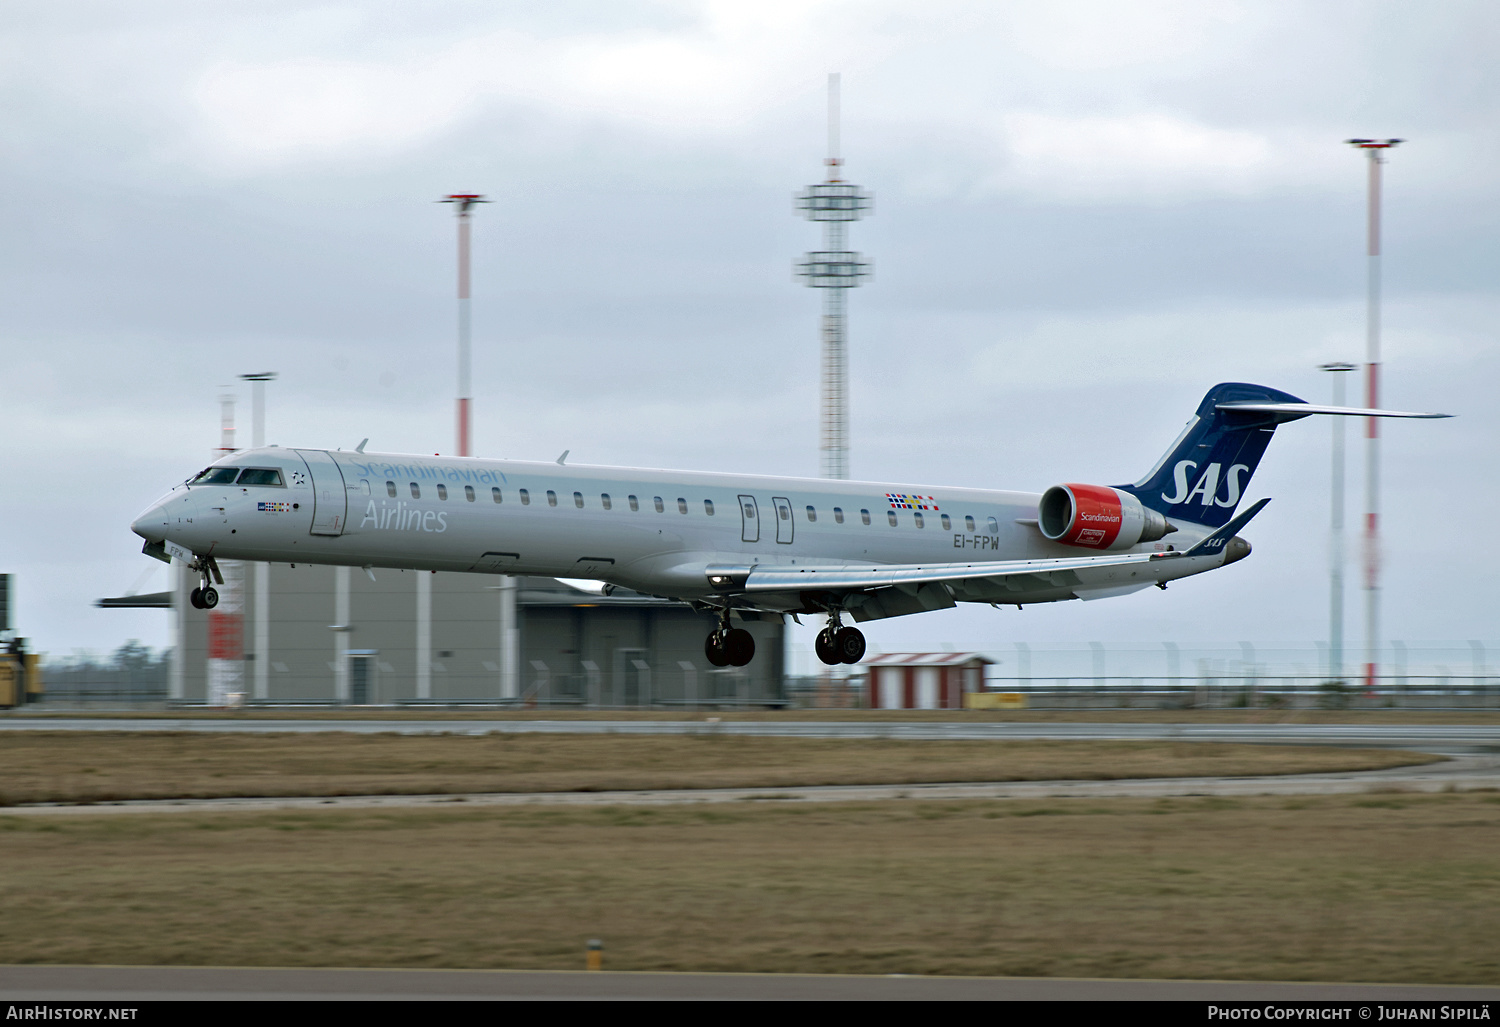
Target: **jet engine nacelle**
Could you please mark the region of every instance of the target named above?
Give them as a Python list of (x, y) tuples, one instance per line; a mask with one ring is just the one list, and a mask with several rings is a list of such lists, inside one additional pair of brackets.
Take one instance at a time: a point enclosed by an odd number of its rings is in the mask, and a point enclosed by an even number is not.
[(1103, 550), (1125, 550), (1141, 542), (1156, 541), (1176, 529), (1168, 523), (1162, 514), (1146, 507), (1130, 494), (1111, 487), (1072, 483), (1051, 487), (1043, 494), (1039, 507), (1038, 525), (1044, 536), (1052, 541), (1067, 545)]

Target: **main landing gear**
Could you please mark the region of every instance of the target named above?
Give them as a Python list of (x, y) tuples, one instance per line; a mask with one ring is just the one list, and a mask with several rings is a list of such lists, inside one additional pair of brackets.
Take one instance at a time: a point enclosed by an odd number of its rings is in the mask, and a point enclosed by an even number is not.
[(719, 626), (705, 641), (705, 656), (714, 667), (742, 667), (751, 662), (755, 652), (754, 638), (747, 629), (729, 627), (729, 607), (723, 610)]
[(192, 590), (189, 597), (191, 605), (197, 609), (212, 610), (218, 605), (220, 596), (212, 584), (216, 581), (219, 585), (224, 583), (223, 577), (214, 558), (210, 557), (200, 557), (191, 564), (190, 568), (199, 572), (202, 576), (203, 585)]
[(840, 617), (837, 611), (831, 612), (828, 626), (817, 635), (815, 642), (815, 653), (825, 665), (854, 664), (861, 660), (866, 650), (866, 642), (862, 632), (853, 627), (841, 627)]

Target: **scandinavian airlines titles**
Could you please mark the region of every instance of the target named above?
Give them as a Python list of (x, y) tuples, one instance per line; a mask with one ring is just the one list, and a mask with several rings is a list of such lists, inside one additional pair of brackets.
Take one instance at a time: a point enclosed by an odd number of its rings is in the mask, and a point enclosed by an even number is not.
[(1217, 462), (1209, 464), (1195, 485), (1189, 491), (1188, 480), (1189, 472), (1197, 467), (1196, 461), (1181, 460), (1174, 467), (1175, 495), (1162, 494), (1162, 500), (1171, 505), (1183, 504), (1201, 495), (1201, 505), (1206, 506), (1214, 505), (1232, 509), (1238, 504), (1241, 494), (1240, 474), (1249, 474), (1250, 468), (1245, 464), (1233, 464), (1225, 477), (1226, 497), (1222, 499), (1217, 498), (1222, 464)]

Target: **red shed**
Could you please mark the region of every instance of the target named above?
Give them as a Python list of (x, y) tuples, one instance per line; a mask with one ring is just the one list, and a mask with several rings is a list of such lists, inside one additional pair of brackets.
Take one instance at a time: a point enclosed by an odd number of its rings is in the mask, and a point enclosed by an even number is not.
[(868, 707), (874, 709), (962, 709), (964, 692), (983, 692), (985, 676), (984, 668), (994, 662), (977, 652), (943, 652), (939, 653), (899, 653), (887, 654), (863, 661), (868, 670), (866, 690)]

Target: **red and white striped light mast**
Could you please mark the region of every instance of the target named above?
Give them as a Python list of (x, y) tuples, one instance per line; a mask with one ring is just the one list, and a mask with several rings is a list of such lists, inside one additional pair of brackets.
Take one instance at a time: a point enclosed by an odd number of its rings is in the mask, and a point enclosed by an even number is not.
[[(1381, 253), (1380, 213), (1381, 209), (1381, 168), (1385, 161), (1384, 152), (1404, 141), (1399, 139), (1348, 139), (1347, 143), (1363, 151), (1368, 159), (1367, 245), (1367, 346), (1366, 409), (1379, 409)], [(1379, 447), (1378, 418), (1368, 416), (1366, 428), (1366, 509), (1364, 539), (1364, 567), (1366, 656), (1365, 689), (1370, 692), (1375, 688), (1379, 661), (1380, 631), (1379, 581), (1380, 561), (1378, 518), (1379, 506)]]
[(859, 285), (870, 269), (859, 253), (846, 250), (848, 223), (861, 219), (870, 208), (871, 196), (858, 186), (841, 180), (842, 160), (839, 155), (839, 74), (833, 73), (828, 79), (828, 135), (827, 182), (811, 185), (797, 197), (797, 205), (809, 220), (824, 223), (824, 250), (807, 253), (796, 269), (808, 286), (825, 290), (821, 329), (822, 353), (822, 384), (820, 436), (821, 476), (832, 479), (849, 479), (847, 336), (847, 290)]
[(490, 202), (478, 194), (452, 194), (438, 202), (455, 204), (458, 226), (458, 389), (456, 417), (457, 456), (471, 456), (471, 353), (470, 330), (470, 208), (476, 204)]
[[(470, 302), (470, 219), (472, 206), (490, 202), (479, 194), (451, 194), (438, 202), (454, 204), (458, 222), (458, 391), (456, 415), (457, 456), (472, 457), (471, 339)], [(502, 574), (499, 579), (500, 609), (500, 697), (502, 701), (515, 700), (519, 694), (519, 675), (518, 662), (520, 647), (516, 608), (517, 578)], [(431, 579), (429, 575), (418, 575), (418, 641), (419, 665), (417, 687), (419, 697), (430, 698), (430, 663)]]

